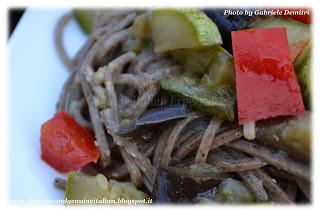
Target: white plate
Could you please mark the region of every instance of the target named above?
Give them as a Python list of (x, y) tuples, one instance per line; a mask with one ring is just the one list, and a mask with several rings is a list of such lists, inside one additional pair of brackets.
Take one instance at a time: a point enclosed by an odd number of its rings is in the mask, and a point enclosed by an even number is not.
[[(52, 117), (55, 112), (55, 108), (62, 86), (68, 75), (68, 72), (59, 59), (54, 47), (54, 39), (53, 35), (55, 25), (60, 17), (70, 9), (28, 9), (23, 16), (10, 39), (8, 44), (9, 50), (9, 106), (10, 112), (9, 116), (10, 122), (9, 127), (10, 151), (9, 155), (10, 169), (10, 190), (9, 199), (22, 199), (26, 200), (33, 199), (64, 199), (64, 193), (58, 190), (53, 187), (53, 181), (56, 176), (63, 176), (43, 162), (40, 158), (40, 143), (39, 141), (41, 124)], [(67, 51), (73, 56), (75, 53), (85, 40), (85, 36), (74, 20), (69, 23), (64, 35), (64, 41)]]

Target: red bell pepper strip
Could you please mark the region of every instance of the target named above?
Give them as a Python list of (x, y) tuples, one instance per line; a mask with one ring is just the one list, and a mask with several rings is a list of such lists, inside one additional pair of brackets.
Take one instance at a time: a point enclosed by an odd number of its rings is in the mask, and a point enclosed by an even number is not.
[[(306, 24), (311, 24), (311, 18), (312, 14), (310, 10), (311, 9), (301, 8), (297, 9), (287, 8), (280, 8), (282, 9), (277, 9), (282, 12), (282, 15), (277, 15), (277, 16), (285, 18), (289, 18)], [(296, 12), (300, 12), (302, 11), (306, 13), (307, 14), (301, 15), (296, 15), (292, 13)], [(309, 10), (309, 14), (308, 12)]]
[(40, 138), (41, 148), (41, 158), (47, 163), (58, 171), (63, 173), (78, 169), (91, 162), (96, 162), (100, 156), (100, 152), (94, 143), (94, 139), (87, 130), (79, 125), (72, 117), (67, 114), (63, 112), (59, 112), (51, 119), (43, 124), (41, 128), (41, 134)]
[(239, 123), (243, 124), (254, 121), (278, 116), (297, 115), (304, 111), (304, 107), (299, 86), (290, 57), (287, 36), (286, 28), (280, 27), (278, 28), (252, 29), (236, 31), (232, 32), (232, 42), (234, 57), (236, 72), (236, 83), (237, 103)]

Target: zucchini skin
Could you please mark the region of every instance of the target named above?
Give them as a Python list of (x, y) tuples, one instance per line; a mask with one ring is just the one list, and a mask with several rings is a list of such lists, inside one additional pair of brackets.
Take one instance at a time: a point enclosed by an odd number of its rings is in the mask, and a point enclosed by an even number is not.
[(160, 81), (161, 88), (168, 92), (168, 93), (179, 97), (183, 99), (187, 104), (192, 106), (192, 107), (208, 114), (217, 116), (224, 120), (233, 121), (235, 116), (234, 113), (234, 95), (233, 91), (229, 86), (225, 85), (216, 88), (210, 91), (202, 87), (196, 86), (193, 79), (185, 76), (174, 76), (172, 77), (166, 78)]
[(222, 44), (222, 39), (219, 31), (217, 27), (214, 22), (210, 19), (201, 11), (197, 9), (184, 9), (164, 8), (162, 9), (157, 9), (153, 10), (150, 21), (151, 27), (151, 32), (152, 38), (155, 44), (155, 52), (164, 52), (177, 49), (186, 48), (198, 48), (205, 47)]

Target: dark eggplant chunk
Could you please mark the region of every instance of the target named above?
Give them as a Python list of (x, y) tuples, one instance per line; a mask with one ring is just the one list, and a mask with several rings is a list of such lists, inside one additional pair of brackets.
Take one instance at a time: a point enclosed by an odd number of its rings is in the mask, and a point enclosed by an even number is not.
[(295, 117), (287, 118), (272, 119), (260, 122), (257, 124), (258, 128), (257, 133), (257, 142), (277, 148), (282, 150), (286, 152), (297, 159), (306, 162), (310, 161), (311, 153), (311, 113), (306, 111), (304, 114)]
[(185, 105), (175, 105), (177, 106), (172, 106), (157, 108), (152, 109), (146, 112), (136, 119), (131, 121), (125, 125), (121, 126), (119, 132), (116, 134), (126, 137), (133, 137), (146, 134), (147, 133), (151, 130), (156, 127), (162, 126), (168, 123), (169, 122), (176, 121), (186, 117), (187, 115), (187, 109)]
[(192, 165), (191, 167), (183, 168), (173, 167), (159, 168), (158, 170), (156, 179), (152, 195), (155, 202), (164, 203), (187, 203), (193, 200), (199, 193), (203, 193), (208, 191), (219, 185), (221, 182), (227, 175), (222, 173), (221, 170), (213, 166), (206, 164), (201, 164), (199, 165)]
[(179, 106), (171, 106), (162, 108), (152, 109), (143, 114), (137, 121), (136, 123), (138, 126), (155, 125), (163, 123), (168, 121), (185, 118), (187, 114), (187, 109), (185, 105), (181, 105)]
[[(242, 15), (224, 15), (225, 10), (229, 10), (228, 9), (205, 9), (204, 11), (209, 18), (217, 25), (223, 40), (223, 44), (222, 47), (224, 47), (228, 52), (232, 53), (231, 31), (239, 30), (247, 28), (248, 24), (255, 18), (254, 16)], [(243, 11), (244, 14), (245, 9), (230, 9), (230, 10), (235, 11), (235, 10), (239, 11)]]

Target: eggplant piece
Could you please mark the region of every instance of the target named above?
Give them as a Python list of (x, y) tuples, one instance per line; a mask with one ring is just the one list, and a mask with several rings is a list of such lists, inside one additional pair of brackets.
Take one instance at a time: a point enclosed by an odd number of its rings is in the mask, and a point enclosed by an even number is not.
[(187, 107), (184, 105), (177, 105), (175, 106), (171, 106), (159, 108), (152, 109), (146, 112), (136, 119), (131, 121), (128, 123), (122, 126), (117, 134), (121, 136), (128, 137), (133, 137), (145, 134), (147, 133), (151, 130), (157, 127), (159, 127), (169, 123), (170, 122), (179, 120), (185, 118), (187, 115)]
[(311, 152), (311, 113), (306, 111), (304, 114), (292, 118), (280, 119), (272, 119), (264, 121), (258, 123), (257, 140), (260, 143), (274, 147), (282, 150), (286, 152), (297, 159), (306, 162), (310, 162)]
[(159, 168), (158, 170), (152, 195), (155, 202), (164, 203), (186, 203), (190, 202), (199, 194), (210, 190), (217, 186), (221, 183), (222, 179), (226, 177), (226, 174), (223, 174), (221, 170), (216, 167), (212, 166), (208, 164), (197, 164), (190, 167), (183, 168), (173, 167)]
[[(205, 12), (205, 14), (216, 24), (219, 30), (222, 37), (223, 42), (222, 47), (224, 47), (228, 52), (232, 53), (231, 31), (239, 30), (247, 28), (250, 23), (255, 19), (255, 16), (241, 15), (224, 15), (224, 13), (225, 9), (207, 9), (203, 11)], [(243, 11), (246, 9), (240, 9)]]

